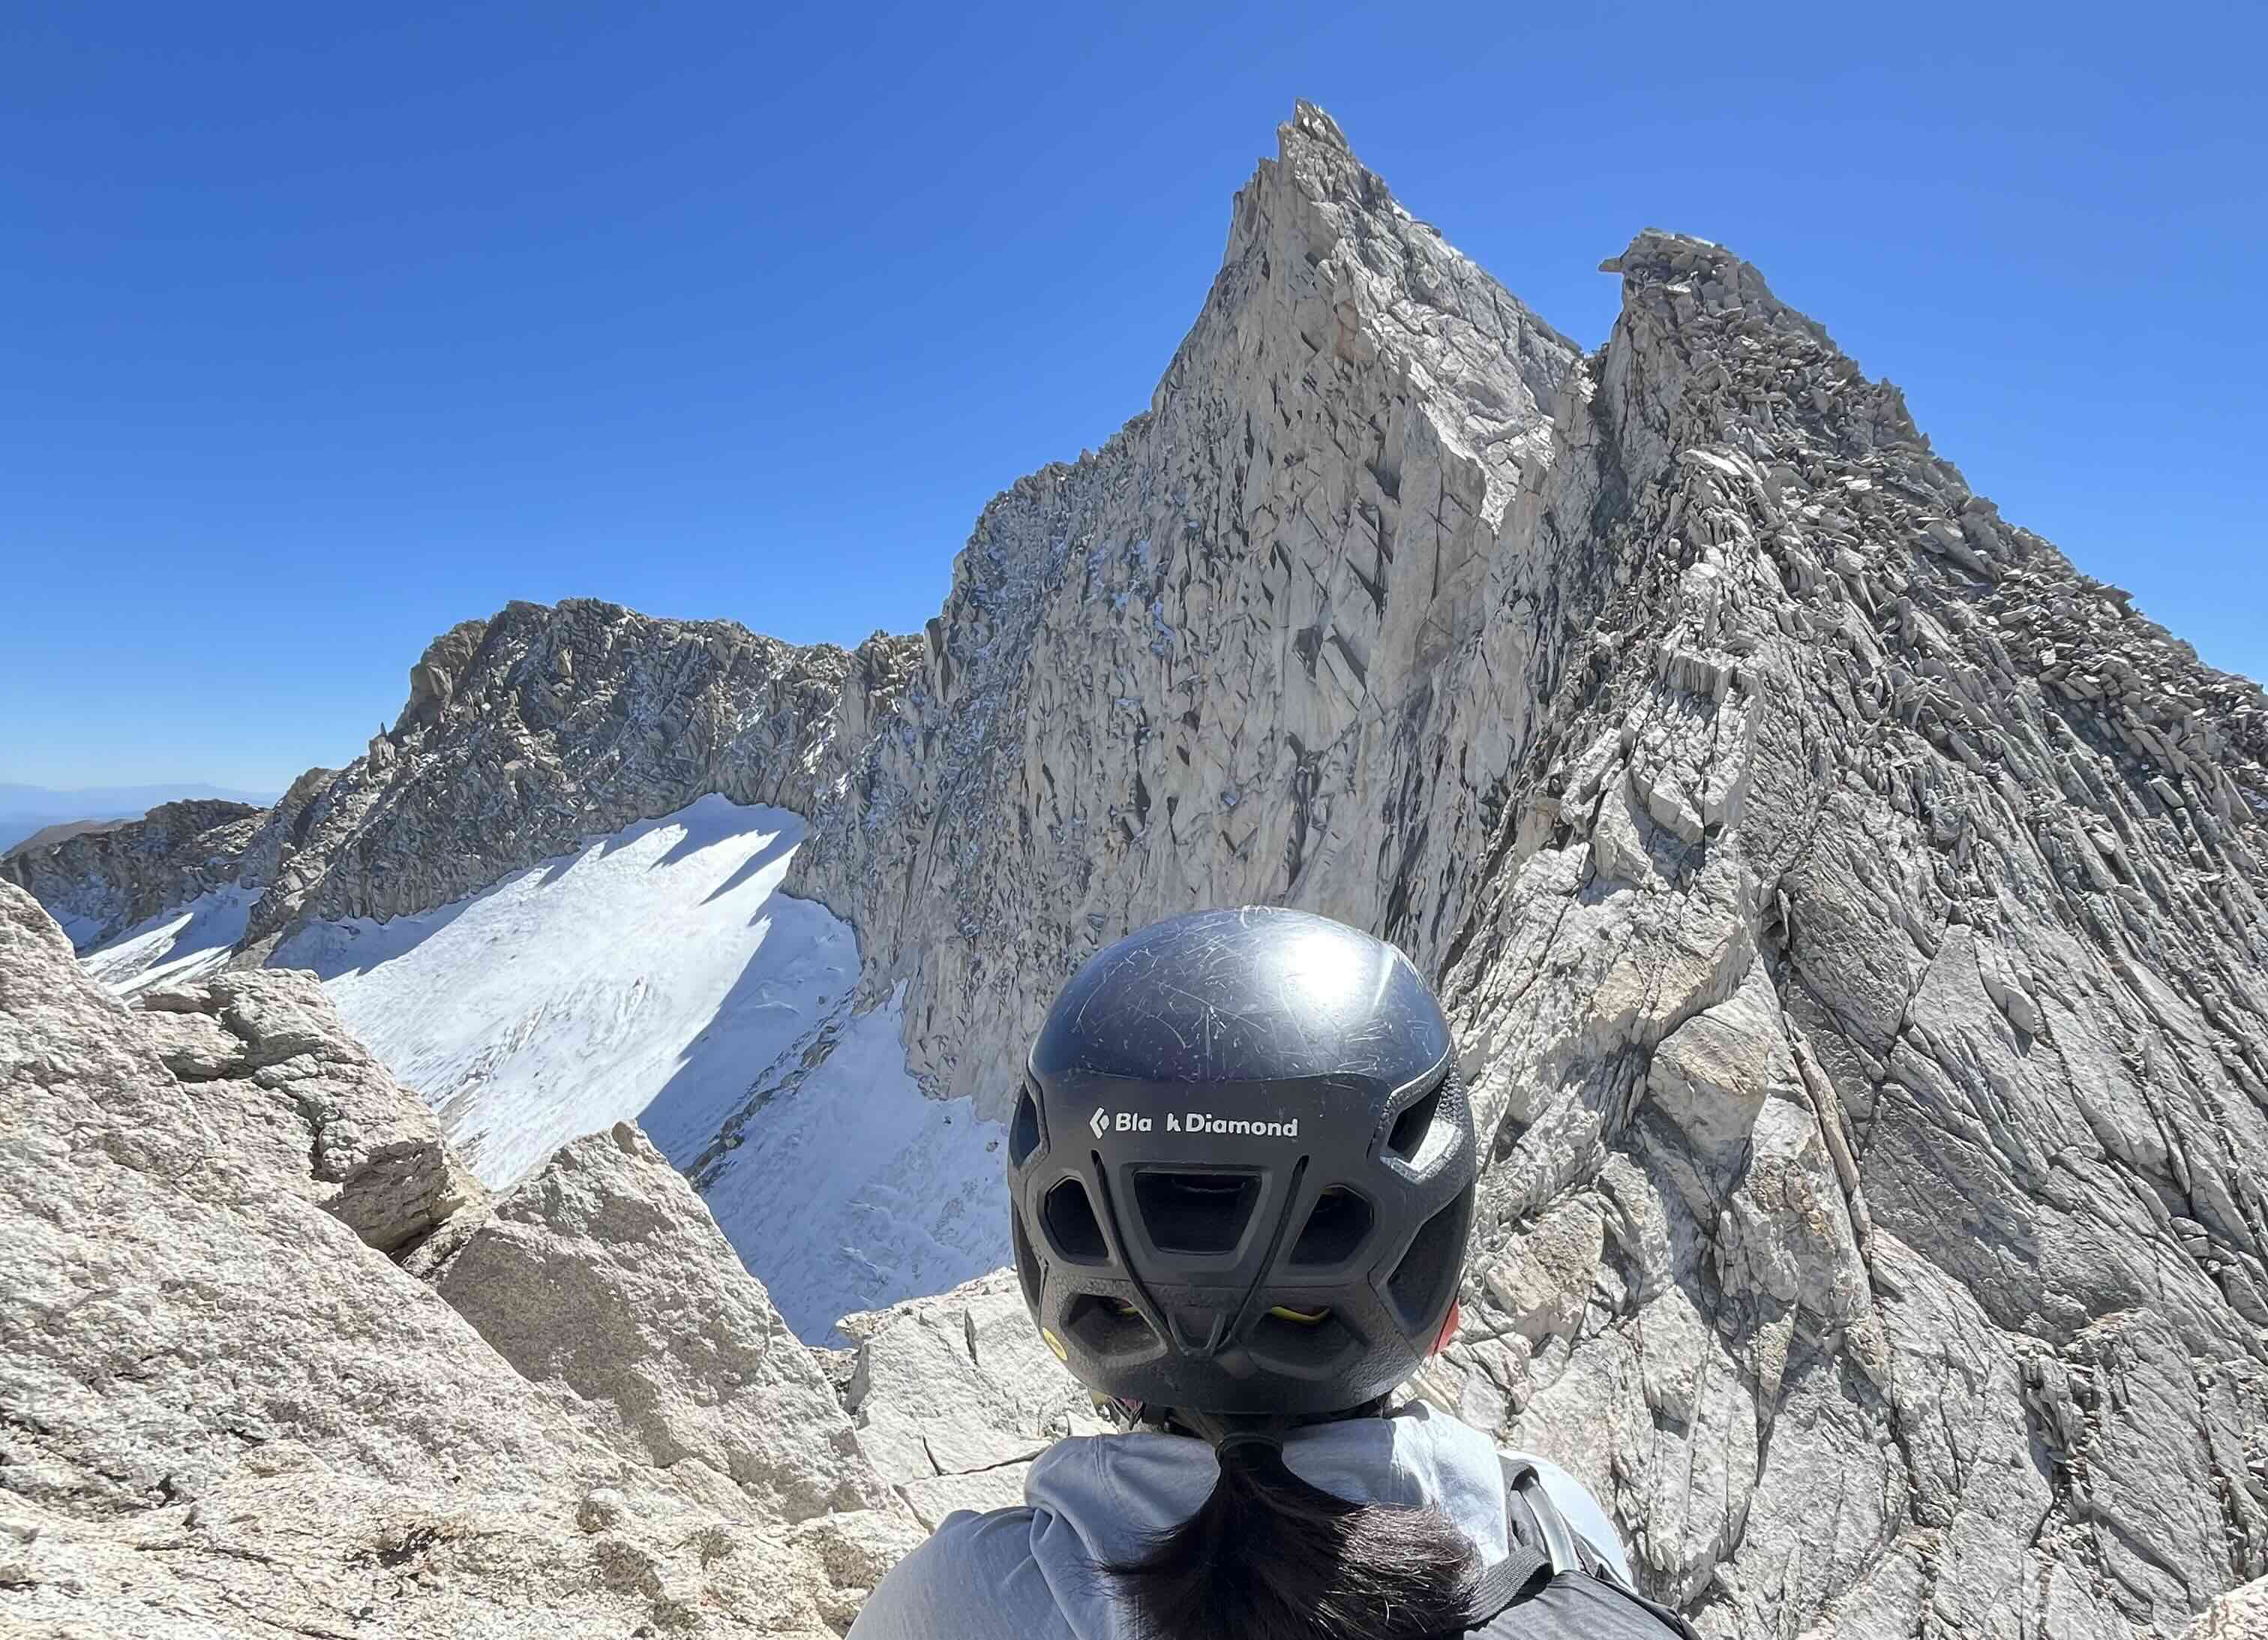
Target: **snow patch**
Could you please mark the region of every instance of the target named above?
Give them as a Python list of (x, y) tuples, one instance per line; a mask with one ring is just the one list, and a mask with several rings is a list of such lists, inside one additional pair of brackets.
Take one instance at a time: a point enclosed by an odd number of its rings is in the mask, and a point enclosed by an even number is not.
[[(122, 996), (130, 997), (168, 983), (185, 982), (223, 964), (245, 932), (257, 892), (230, 883), (212, 890), (183, 905), (160, 912), (80, 957), (83, 970)], [(93, 925), (76, 917), (63, 923), (65, 934), (77, 943)]]
[(821, 1341), (842, 1314), (946, 1288), (1007, 1260), (997, 1124), (977, 1121), (970, 1102), (925, 1098), (903, 1063), (899, 997), (861, 1016), (851, 1011), (860, 964), (854, 932), (821, 906), (777, 891), (806, 827), (795, 814), (710, 797), (509, 877), (477, 895), (416, 916), (318, 925), (296, 935), (271, 956), (270, 965), (314, 969), (351, 1029), (404, 1084), (424, 1097), (483, 1182), (504, 1188), (536, 1169), (564, 1141), (633, 1119), (703, 1190), (727, 1237), (801, 1337)]
[(348, 1024), (388, 1068), (440, 1112), (450, 1137), (485, 1182), (502, 1189), (536, 1169), (563, 1142), (637, 1115), (659, 1098), (762, 1067), (804, 1021), (855, 983), (858, 957), (850, 932), (820, 907), (774, 893), (804, 828), (788, 811), (739, 808), (711, 796), (674, 816), (638, 824), (506, 878), (477, 895), (416, 915), (314, 925), (276, 949), (270, 965), (313, 969)]
[[(722, 1229), (747, 1261), (764, 1273), (772, 1297), (792, 1328), (807, 1341), (822, 1341), (841, 1315), (949, 1288), (1011, 1260), (1002, 1177), (1003, 1125), (977, 1119), (971, 1100), (924, 1098), (903, 1062), (902, 985), (885, 1005), (858, 1016), (844, 1008), (791, 1050), (718, 1131), (697, 1119), (678, 1127), (649, 1117), (648, 1132), (678, 1165), (690, 1171)], [(775, 1260), (769, 1250), (792, 1248), (796, 1256)]]

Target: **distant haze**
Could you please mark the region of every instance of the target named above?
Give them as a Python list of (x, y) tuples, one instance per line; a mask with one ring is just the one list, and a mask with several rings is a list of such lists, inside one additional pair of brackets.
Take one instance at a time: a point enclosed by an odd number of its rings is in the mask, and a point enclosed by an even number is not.
[(273, 791), (244, 791), (195, 782), (60, 789), (0, 781), (0, 852), (9, 849), (48, 826), (136, 818), (158, 804), (187, 798), (218, 799), (266, 806), (273, 804), (280, 794)]

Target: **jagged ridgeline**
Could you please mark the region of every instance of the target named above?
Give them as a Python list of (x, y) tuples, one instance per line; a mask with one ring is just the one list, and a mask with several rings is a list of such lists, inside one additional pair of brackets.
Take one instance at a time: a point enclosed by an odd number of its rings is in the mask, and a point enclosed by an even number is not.
[[(410, 967), (495, 896), (655, 841), (649, 878), (736, 833), (704, 802), (779, 817), (687, 898), (688, 913), (764, 870), (759, 903), (839, 956), (840, 982), (800, 991), (792, 1030), (715, 1029), (615, 1079), (590, 1126), (638, 1113), (695, 1181), (794, 1322), (957, 1280), (997, 1255), (986, 1143), (1048, 997), (1081, 958), (1134, 925), (1197, 905), (1270, 900), (1324, 912), (1400, 942), (1444, 987), (1492, 1153), (1462, 1334), (1423, 1388), (1477, 1424), (1570, 1463), (1616, 1511), (1648, 1585), (1718, 1635), (2171, 1635), (2223, 1589), (2268, 1570), (2268, 705), (1998, 513), (1927, 447), (1902, 402), (1720, 247), (1649, 231), (1606, 263), (1624, 293), (1610, 336), (1587, 355), (1399, 206), (1322, 113), (1303, 105), (1236, 203), (1222, 268), (1150, 406), (1101, 449), (1022, 479), (985, 509), (924, 635), (798, 650), (726, 624), (661, 622), (597, 602), (513, 606), (442, 636), (418, 663), (401, 720), (344, 771), (312, 772), (267, 815), (177, 816), (10, 858), (3, 869), (66, 922), (90, 965), (120, 983), (216, 961), (316, 967), (352, 1023), (493, 1173), (512, 1148), (496, 1067), (577, 1010), (571, 987), (445, 1064), (378, 1002), (372, 941)], [(749, 1203), (834, 1163), (828, 1145), (909, 1157), (828, 1225), (917, 1221), (921, 1247), (816, 1278)], [(898, 1076), (951, 1115), (797, 1123)], [(682, 1085), (704, 1042), (731, 1051), (695, 1097)]]

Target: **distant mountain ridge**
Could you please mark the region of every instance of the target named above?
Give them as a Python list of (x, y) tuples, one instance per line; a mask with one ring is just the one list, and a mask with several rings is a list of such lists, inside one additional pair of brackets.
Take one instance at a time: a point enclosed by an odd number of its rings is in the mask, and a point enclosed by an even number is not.
[(277, 793), (238, 790), (195, 782), (63, 789), (0, 781), (0, 854), (28, 844), (38, 847), (63, 840), (63, 836), (41, 836), (42, 832), (67, 827), (114, 824), (138, 819), (160, 803), (185, 800), (219, 800), (264, 808), (276, 802)]

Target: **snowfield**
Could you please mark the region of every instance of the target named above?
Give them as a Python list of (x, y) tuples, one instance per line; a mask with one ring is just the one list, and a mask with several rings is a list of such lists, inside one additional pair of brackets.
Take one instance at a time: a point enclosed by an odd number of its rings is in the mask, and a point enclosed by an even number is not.
[[(424, 1097), (483, 1182), (506, 1188), (536, 1169), (563, 1141), (633, 1119), (700, 1188), (728, 1237), (800, 1336), (822, 1342), (840, 1315), (946, 1288), (1008, 1261), (998, 1125), (977, 1120), (969, 1102), (926, 1099), (903, 1063), (898, 996), (861, 1015), (851, 1010), (860, 966), (855, 933), (822, 907), (777, 891), (805, 828), (795, 814), (710, 798), (512, 876), (474, 897), (413, 917), (317, 925), (279, 947), (270, 965), (314, 970), (353, 1031), (404, 1084)], [(170, 978), (226, 954), (229, 908), (210, 896), (87, 956), (88, 967), (121, 988), (153, 984), (158, 962)]]
[[(95, 978), (129, 997), (168, 983), (185, 982), (225, 963), (233, 945), (243, 936), (255, 894), (232, 884), (212, 890), (186, 905), (158, 913), (80, 957), (82, 966)], [(63, 925), (66, 936), (77, 941), (86, 936), (87, 926), (75, 919)]]

